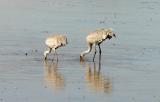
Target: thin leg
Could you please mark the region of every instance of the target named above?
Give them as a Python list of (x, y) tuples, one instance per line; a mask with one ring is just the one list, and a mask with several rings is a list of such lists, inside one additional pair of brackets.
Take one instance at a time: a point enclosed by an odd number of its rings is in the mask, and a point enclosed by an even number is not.
[(99, 62), (101, 62), (101, 49), (100, 44), (98, 44), (99, 48)]
[(58, 61), (58, 55), (56, 51), (56, 48), (53, 48), (53, 51), (54, 55), (52, 60), (53, 62), (55, 55), (57, 58), (57, 63)]
[(54, 47), (52, 50), (53, 54), (53, 58), (52, 61), (53, 61), (56, 54), (56, 49)]
[(55, 49), (55, 55), (57, 58), (57, 63), (58, 61), (58, 55)]
[(94, 61), (94, 76), (96, 76), (96, 63)]
[(96, 49), (96, 44), (95, 46), (95, 50), (93, 58), (93, 63), (94, 61), (97, 50)]
[(99, 61), (99, 63), (98, 74), (100, 74), (101, 66), (101, 61)]

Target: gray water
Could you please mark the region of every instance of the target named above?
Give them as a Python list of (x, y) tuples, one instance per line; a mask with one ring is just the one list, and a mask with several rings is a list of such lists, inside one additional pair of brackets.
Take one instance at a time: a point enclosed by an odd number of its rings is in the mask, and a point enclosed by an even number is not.
[[(160, 80), (159, 82), (160, 74), (160, 68), (159, 70), (160, 62), (160, 32), (159, 28), (160, 24), (160, 1), (158, 0), (73, 0), (0, 0), (0, 102), (108, 102), (160, 102)], [(84, 63), (79, 63), (79, 54), (83, 51), (87, 49), (85, 38), (88, 33), (100, 28), (113, 28), (117, 36), (118, 37), (105, 42), (101, 45), (102, 51), (102, 55), (101, 68), (99, 67), (98, 54), (97, 54), (95, 63), (92, 62), (93, 52), (87, 55)], [(59, 60), (58, 63), (54, 60), (54, 62), (51, 61), (52, 55), (46, 63), (43, 58), (43, 53), (46, 48), (44, 42), (47, 36), (53, 34), (63, 34), (67, 35), (69, 43), (68, 45), (62, 48), (58, 49)]]

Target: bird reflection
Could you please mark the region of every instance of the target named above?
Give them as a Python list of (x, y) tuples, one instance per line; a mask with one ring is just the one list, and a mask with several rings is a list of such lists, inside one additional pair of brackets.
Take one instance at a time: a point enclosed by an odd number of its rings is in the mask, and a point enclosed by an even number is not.
[(58, 90), (60, 90), (64, 88), (64, 78), (58, 71), (58, 60), (57, 62), (49, 61), (45, 60), (44, 62), (45, 70), (45, 74), (44, 78), (46, 82), (47, 86), (47, 87), (52, 88)]
[[(101, 69), (101, 64), (99, 61), (98, 68), (97, 70), (96, 66), (96, 62), (92, 62), (94, 63), (92, 65), (88, 64), (87, 63), (86, 77), (86, 81), (88, 85), (88, 87), (94, 91), (98, 92), (102, 92), (109, 93), (112, 91), (112, 85), (111, 80), (103, 75), (102, 74), (100, 71)], [(91, 67), (92, 66), (94, 67)]]

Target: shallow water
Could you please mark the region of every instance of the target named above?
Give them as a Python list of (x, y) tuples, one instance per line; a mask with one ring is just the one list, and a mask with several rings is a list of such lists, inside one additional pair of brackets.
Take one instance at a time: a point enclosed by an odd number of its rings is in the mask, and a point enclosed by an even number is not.
[[(140, 0), (103, 0), (99, 1), (95, 0), (29, 0), (0, 0), (0, 17), (1, 15), (0, 24), (0, 102), (45, 102), (43, 101), (50, 102), (56, 101), (61, 102), (106, 102), (106, 101), (113, 102), (160, 102), (160, 83), (159, 79), (160, 75), (159, 63), (160, 55), (160, 37), (159, 33), (160, 3), (158, 0), (146, 0), (148, 1)], [(97, 54), (95, 64), (92, 61), (93, 52), (85, 57), (85, 63), (79, 63), (79, 53), (86, 49), (86, 45), (85, 38), (88, 32), (94, 31), (99, 28), (113, 28), (118, 38), (105, 42), (101, 45), (102, 49), (102, 60), (100, 64), (99, 63)], [(56, 33), (60, 33), (68, 35), (69, 44), (65, 47), (58, 49), (59, 57), (58, 64), (54, 59), (54, 62), (51, 61), (52, 56), (50, 56), (49, 61), (45, 62), (43, 59), (43, 52), (46, 48), (44, 41), (47, 36)]]

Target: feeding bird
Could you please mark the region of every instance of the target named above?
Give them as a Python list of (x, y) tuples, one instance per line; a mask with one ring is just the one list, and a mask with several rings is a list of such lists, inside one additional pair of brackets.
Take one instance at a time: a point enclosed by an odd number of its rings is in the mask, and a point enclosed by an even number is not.
[(95, 50), (93, 58), (93, 63), (95, 58), (95, 56), (97, 51), (96, 48), (97, 44), (99, 48), (99, 58), (101, 61), (101, 49), (100, 44), (107, 39), (109, 39), (109, 41), (112, 37), (116, 37), (115, 33), (111, 30), (113, 29), (99, 29), (95, 31), (88, 34), (88, 36), (86, 38), (87, 43), (88, 47), (88, 49), (80, 54), (80, 61), (84, 61), (84, 56), (89, 53), (90, 53), (92, 49), (92, 45), (94, 44), (95, 46)]
[(48, 49), (49, 50), (45, 51), (44, 52), (45, 61), (47, 59), (47, 55), (52, 52), (50, 51), (53, 51), (54, 55), (57, 54), (56, 51), (57, 48), (58, 50), (58, 48), (66, 45), (67, 43), (68, 45), (67, 38), (65, 35), (51, 35), (53, 36), (49, 36), (46, 40), (45, 43), (48, 47)]

